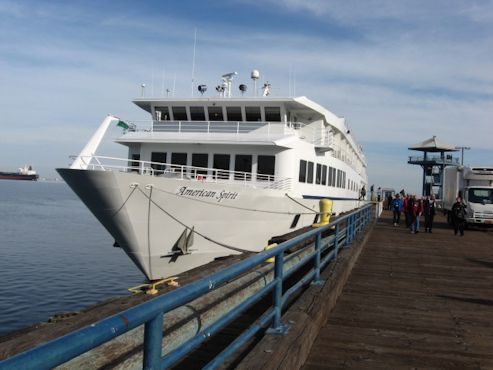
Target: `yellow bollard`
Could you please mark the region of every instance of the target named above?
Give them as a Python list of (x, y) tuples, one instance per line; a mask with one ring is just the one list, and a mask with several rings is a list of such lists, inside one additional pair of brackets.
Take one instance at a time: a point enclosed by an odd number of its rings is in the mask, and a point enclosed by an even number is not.
[(332, 200), (328, 199), (321, 199), (319, 203), (320, 211), (320, 222), (312, 225), (312, 227), (320, 227), (329, 224), (332, 211), (332, 207), (333, 203)]
[[(278, 244), (276, 243), (274, 243), (269, 245), (265, 247), (264, 246), (264, 250), (268, 250), (278, 246)], [(275, 259), (275, 257), (272, 257), (268, 259), (264, 262), (270, 263), (274, 263)]]

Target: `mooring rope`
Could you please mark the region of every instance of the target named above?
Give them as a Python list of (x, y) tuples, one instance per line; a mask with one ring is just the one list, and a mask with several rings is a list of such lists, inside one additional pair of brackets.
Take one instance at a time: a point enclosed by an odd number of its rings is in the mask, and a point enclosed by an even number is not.
[[(299, 205), (313, 212), (309, 214), (322, 214), (321, 212), (317, 212), (305, 205), (299, 202), (293, 198), (291, 197), (286, 193), (285, 194), (286, 198), (287, 197), (294, 202)], [(304, 213), (307, 214), (309, 213)]]
[(136, 189), (136, 186), (132, 186), (132, 190), (123, 203), (116, 211), (112, 216), (114, 217), (117, 214), (121, 211), (128, 201), (133, 194)]
[(136, 187), (148, 200), (169, 217), (187, 229), (208, 241), (209, 241), (218, 245), (225, 248), (242, 253), (249, 252), (251, 253), (252, 251), (236, 247), (222, 243), (211, 238), (190, 227), (177, 218), (167, 211), (152, 199), (150, 195), (148, 195), (137, 185)]

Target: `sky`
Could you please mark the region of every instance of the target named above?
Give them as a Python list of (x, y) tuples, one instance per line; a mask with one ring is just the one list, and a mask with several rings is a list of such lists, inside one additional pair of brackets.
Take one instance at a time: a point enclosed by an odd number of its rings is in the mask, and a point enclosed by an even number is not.
[[(408, 156), (419, 154), (406, 148), (435, 135), (448, 144), (472, 147), (463, 154), (467, 165), (493, 165), (493, 1), (459, 0), (351, 0), (337, 1), (325, 0), (95, 1), (50, 1), (0, 0), (0, 170), (13, 170), (27, 163), (33, 165), (43, 177), (56, 177), (54, 168), (67, 166), (71, 161), (69, 156), (78, 154), (105, 116), (110, 113), (131, 121), (150, 118), (130, 101), (141, 94), (141, 83), (145, 84), (145, 96), (161, 96), (166, 89), (174, 90), (176, 96), (191, 97), (192, 69), (195, 81), (211, 88), (219, 83), (221, 74), (237, 71), (236, 82), (251, 85), (249, 77), (252, 69), (259, 69), (262, 82), (271, 82), (274, 96), (306, 96), (347, 120), (358, 143), (362, 145), (367, 159), (370, 184), (418, 193), (421, 189), (421, 168), (407, 164)], [(120, 133), (116, 129), (108, 133), (104, 145), (105, 155), (120, 151), (110, 141)], [(196, 30), (195, 65), (193, 69), (194, 35)]]

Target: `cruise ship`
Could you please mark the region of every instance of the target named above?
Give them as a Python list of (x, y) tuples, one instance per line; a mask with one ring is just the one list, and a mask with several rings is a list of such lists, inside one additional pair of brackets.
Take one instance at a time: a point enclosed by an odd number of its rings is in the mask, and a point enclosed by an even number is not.
[[(257, 96), (246, 96), (246, 85), (240, 85), (237, 94), (233, 94), (233, 79), (237, 73), (224, 74), (212, 97), (207, 95), (207, 86), (199, 84), (197, 97), (179, 99), (174, 97), (138, 98), (132, 102), (150, 114), (149, 122), (135, 122), (114, 116), (107, 116), (69, 168), (57, 169), (61, 176), (114, 238), (116, 246), (121, 247), (148, 279), (153, 280), (173, 276), (226, 255), (262, 251), (270, 238), (313, 224), (319, 219), (319, 199), (330, 199), (333, 203), (332, 214), (338, 214), (361, 206), (367, 186), (367, 164), (361, 148), (354, 140), (346, 121), (306, 97), (273, 97), (267, 82)], [(115, 142), (128, 147), (128, 155), (125, 159), (95, 155), (106, 131), (112, 125), (123, 127), (123, 133)], [(251, 77), (256, 82), (258, 71), (253, 71)]]

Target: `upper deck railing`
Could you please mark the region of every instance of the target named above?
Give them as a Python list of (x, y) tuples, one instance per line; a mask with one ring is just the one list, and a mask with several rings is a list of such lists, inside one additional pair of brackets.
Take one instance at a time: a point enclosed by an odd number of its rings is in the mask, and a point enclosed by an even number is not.
[(130, 127), (127, 131), (134, 132), (171, 133), (184, 134), (196, 133), (213, 134), (248, 135), (255, 138), (273, 139), (285, 135), (296, 135), (305, 140), (317, 146), (327, 145), (328, 146), (333, 145), (332, 135), (323, 135), (320, 127), (313, 127), (308, 124), (297, 122), (273, 122), (251, 121), (130, 121)]
[[(281, 324), (282, 311), (303, 288), (312, 282), (316, 284), (321, 284), (321, 271), (331, 261), (337, 258), (340, 249), (351, 244), (358, 233), (362, 232), (372, 219), (372, 205), (367, 205), (344, 216), (325, 226), (314, 229), (283, 243), (276, 247), (259, 253), (227, 268), (175, 290), (148, 301), (37, 347), (0, 362), (0, 369), (50, 369), (66, 362), (128, 332), (144, 324), (143, 343), (143, 369), (162, 369), (170, 367), (221, 330), (261, 299), (271, 294), (270, 306), (259, 319), (215, 356), (204, 368), (209, 369), (217, 368), (237, 350), (247, 343), (255, 336), (265, 332), (265, 328), (271, 326), (267, 332), (283, 336), (289, 323)], [(163, 339), (163, 323), (174, 309), (186, 305), (199, 298), (250, 272), (259, 272), (258, 268), (264, 269), (261, 274), (260, 285), (248, 294), (243, 294), (240, 301), (210, 323), (205, 324), (190, 338), (177, 338), (181, 342), (174, 345)], [(308, 270), (291, 287), (287, 286), (287, 279), (304, 267)], [(137, 349), (133, 358), (126, 358), (136, 367), (141, 367), (135, 362), (140, 360)], [(309, 245), (291, 254), (286, 252), (301, 243)], [(275, 258), (275, 263), (269, 266), (264, 263), (270, 258)], [(96, 359), (86, 357), (86, 364)], [(116, 351), (119, 346), (115, 346), (110, 352)], [(331, 230), (331, 235), (322, 237)], [(168, 334), (169, 328), (164, 335)]]
[(168, 163), (145, 161), (103, 156), (88, 156), (86, 157), (81, 157), (83, 163), (87, 165), (87, 169), (91, 170), (110, 171), (115, 171), (131, 173), (136, 173), (147, 176), (155, 176), (180, 180), (192, 180), (207, 183), (232, 183), (250, 187), (265, 189), (291, 190), (292, 179), (272, 175), (249, 172), (233, 171), (221, 169), (180, 165)]

